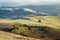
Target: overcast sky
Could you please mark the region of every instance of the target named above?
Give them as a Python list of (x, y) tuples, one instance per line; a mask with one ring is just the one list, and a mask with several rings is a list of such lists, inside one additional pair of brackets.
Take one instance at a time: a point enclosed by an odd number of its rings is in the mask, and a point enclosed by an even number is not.
[(17, 6), (26, 5), (30, 4), (31, 5), (39, 5), (50, 4), (60, 2), (60, 0), (0, 0), (0, 6)]

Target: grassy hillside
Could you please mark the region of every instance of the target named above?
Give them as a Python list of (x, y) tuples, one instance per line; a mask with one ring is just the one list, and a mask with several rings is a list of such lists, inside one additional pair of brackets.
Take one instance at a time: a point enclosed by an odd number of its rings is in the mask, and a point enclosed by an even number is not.
[(6, 32), (2, 31), (0, 31), (0, 40), (39, 40), (41, 39), (32, 38), (19, 35), (18, 35), (11, 33)]
[(49, 40), (52, 39), (50, 40), (55, 40), (59, 39), (60, 40), (60, 21), (59, 17), (55, 16), (28, 16), (30, 17), (25, 16), (24, 18), (29, 18), (31, 20), (18, 19), (13, 19), (15, 20), (11, 19), (0, 19), (0, 29), (4, 30), (5, 31), (10, 32), (24, 36), (36, 38), (42, 39), (40, 38), (48, 38)]

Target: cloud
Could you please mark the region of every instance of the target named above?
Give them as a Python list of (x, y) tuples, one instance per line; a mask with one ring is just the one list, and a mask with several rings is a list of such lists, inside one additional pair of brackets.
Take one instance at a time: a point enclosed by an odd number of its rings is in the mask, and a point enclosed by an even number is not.
[(34, 12), (32, 13), (37, 13), (37, 11), (27, 8), (24, 8), (25, 11)]
[(51, 3), (49, 4), (53, 3), (60, 2), (60, 0), (0, 0), (0, 7), (2, 5), (6, 6), (7, 5), (13, 6), (16, 5), (14, 6), (18, 5), (16, 6), (21, 5), (29, 5), (27, 4), (36, 5), (40, 5), (47, 4)]

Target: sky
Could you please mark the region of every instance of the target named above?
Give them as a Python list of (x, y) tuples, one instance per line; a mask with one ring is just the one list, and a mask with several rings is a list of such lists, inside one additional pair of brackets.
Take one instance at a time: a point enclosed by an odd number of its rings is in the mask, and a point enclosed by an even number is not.
[(60, 0), (0, 0), (0, 6), (15, 6), (28, 5), (42, 5), (55, 3), (60, 2)]

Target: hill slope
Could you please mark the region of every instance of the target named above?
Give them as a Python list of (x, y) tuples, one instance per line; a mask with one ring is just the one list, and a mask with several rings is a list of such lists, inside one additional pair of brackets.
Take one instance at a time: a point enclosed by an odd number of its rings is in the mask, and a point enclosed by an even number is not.
[(31, 38), (18, 35), (6, 32), (2, 31), (0, 31), (0, 40), (41, 40), (39, 39)]

